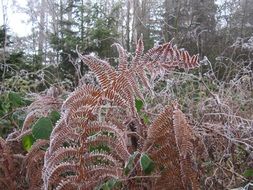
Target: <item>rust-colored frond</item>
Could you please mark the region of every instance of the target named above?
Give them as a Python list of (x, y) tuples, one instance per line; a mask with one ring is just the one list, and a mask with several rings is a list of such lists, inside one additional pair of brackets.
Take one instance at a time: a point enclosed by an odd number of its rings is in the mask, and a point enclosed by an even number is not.
[(51, 170), (54, 165), (58, 165), (60, 163), (69, 159), (71, 159), (71, 160), (77, 156), (78, 154), (78, 149), (75, 147), (61, 147), (55, 151), (54, 152), (52, 155), (47, 161), (44, 168), (48, 171), (50, 171), (50, 167), (51, 168)]
[(32, 124), (37, 117), (37, 111), (35, 110), (33, 111), (28, 113), (24, 121), (22, 128), (22, 132), (23, 132), (29, 129)]
[(175, 135), (177, 145), (180, 153), (184, 158), (188, 155), (191, 155), (193, 152), (194, 146), (193, 148), (193, 143), (195, 139), (191, 129), (189, 125), (187, 123), (185, 116), (182, 112), (182, 111), (177, 108), (173, 111), (173, 124)]
[(66, 123), (64, 117), (62, 117), (57, 123), (52, 132), (50, 138), (50, 145), (47, 151), (48, 153), (46, 157), (45, 156), (46, 161), (52, 154), (55, 151), (62, 146), (63, 146), (64, 143), (74, 142), (78, 140), (79, 136), (72, 127), (69, 127)]
[(126, 71), (128, 68), (128, 60), (127, 53), (120, 44), (116, 43), (112, 44), (115, 45), (119, 54), (119, 58), (118, 71), (121, 72)]
[(168, 60), (169, 56), (172, 60), (173, 55), (172, 44), (170, 41), (169, 43), (165, 43), (164, 46), (162, 53), (160, 58), (161, 62), (165, 62), (167, 58)]
[(142, 55), (144, 50), (143, 38), (142, 34), (140, 38), (139, 38), (136, 46), (135, 57), (134, 57), (132, 62), (133, 66), (134, 67), (140, 63)]
[[(50, 136), (50, 146), (45, 153), (43, 173), (44, 189), (92, 189), (97, 188), (113, 178), (121, 181), (121, 189), (162, 189), (166, 188), (177, 189), (198, 189), (197, 171), (193, 161), (195, 151), (193, 144), (195, 138), (193, 130), (188, 124), (182, 112), (176, 106), (168, 105), (153, 121), (158, 109), (152, 110), (147, 106), (139, 105), (136, 99), (140, 98), (143, 103), (151, 101), (155, 94), (152, 88), (153, 80), (174, 68), (195, 68), (198, 64), (198, 58), (197, 54), (191, 57), (187, 51), (180, 50), (170, 42), (153, 48), (143, 55), (144, 45), (141, 37), (138, 41), (134, 58), (129, 60), (126, 52), (119, 44), (115, 44), (119, 54), (118, 71), (108, 63), (93, 56), (79, 54), (80, 59), (85, 63), (96, 76), (98, 80), (98, 86), (88, 85), (79, 86), (67, 99), (62, 106), (61, 118), (57, 123)], [(144, 165), (145, 160), (153, 164), (151, 171), (146, 171)]]
[(85, 163), (85, 164), (88, 168), (91, 165), (101, 165), (106, 163), (106, 164), (117, 167), (120, 167), (121, 163), (111, 155), (106, 152), (98, 151), (100, 152), (92, 152), (84, 155)]
[[(143, 55), (143, 64), (147, 64), (149, 62), (153, 63), (157, 61), (161, 56), (164, 50), (165, 49), (167, 48), (167, 44), (162, 45), (156, 46), (148, 50), (148, 52)], [(162, 59), (166, 59), (166, 57), (162, 57)]]
[[(39, 189), (41, 188), (43, 183), (42, 180), (42, 173), (41, 173), (43, 166), (43, 160), (45, 153), (45, 151), (43, 150), (38, 150), (35, 155), (34, 154), (32, 158), (29, 158), (26, 163), (26, 176), (27, 180), (29, 183), (29, 188), (30, 190), (35, 189)], [(37, 175), (34, 175), (35, 174)]]
[(50, 146), (49, 148), (50, 154), (54, 151), (58, 149), (59, 148), (64, 145), (64, 143), (70, 144), (72, 141), (75, 145), (76, 140), (77, 141), (79, 137), (79, 135), (73, 131), (69, 131), (68, 133), (61, 133), (56, 136), (51, 140), (53, 141), (50, 141)]
[[(28, 165), (27, 163), (34, 159), (34, 155), (35, 157), (36, 155), (41, 149), (42, 148), (50, 143), (48, 142), (50, 141), (46, 140), (40, 139), (38, 140), (34, 143), (32, 147), (26, 155), (23, 161), (23, 166), (27, 166)], [(40, 158), (43, 158), (44, 154), (43, 156)]]
[(14, 166), (15, 168), (14, 162), (11, 151), (5, 140), (1, 137), (0, 138), (0, 176), (0, 184), (4, 189), (4, 187), (12, 189), (16, 189), (17, 185), (16, 187), (15, 181), (13, 181), (15, 175), (19, 175), (15, 172)]
[(135, 72), (136, 76), (141, 80), (141, 82), (146, 88), (152, 92), (152, 90), (149, 80), (147, 76), (147, 74), (143, 68), (141, 67), (137, 68), (136, 67)]
[(64, 110), (70, 106), (71, 105), (78, 100), (82, 99), (83, 97), (92, 96), (90, 97), (95, 97), (99, 95), (100, 94), (100, 90), (96, 87), (92, 85), (86, 85), (86, 84), (79, 87), (68, 97), (64, 103), (63, 102), (62, 109)]
[(165, 169), (161, 171), (161, 177), (157, 179), (157, 180), (154, 187), (155, 190), (166, 190), (170, 189), (181, 190), (185, 190), (186, 188), (184, 187), (180, 177), (180, 169), (179, 171), (177, 167), (178, 165), (173, 165), (171, 164), (172, 167), (166, 168)]
[(67, 177), (69, 178), (67, 179), (62, 180), (59, 184), (55, 189), (56, 190), (73, 190), (78, 189), (78, 177), (76, 176), (69, 176), (71, 177)]
[(62, 104), (62, 100), (55, 97), (54, 97), (47, 95), (42, 95), (44, 96), (39, 96), (28, 108), (28, 112), (32, 112), (32, 111), (36, 110), (41, 113), (47, 112), (51, 110), (54, 110), (59, 109), (59, 108)]
[(22, 131), (17, 133), (19, 134), (16, 136), (9, 136), (6, 140), (6, 141), (10, 141), (8, 142), (13, 141), (18, 141), (18, 142), (24, 137), (31, 134), (32, 133), (32, 129), (28, 129), (23, 132)]
[(175, 137), (178, 149), (180, 156), (180, 163), (182, 178), (183, 183), (186, 189), (186, 187), (190, 187), (194, 189), (199, 189), (198, 175), (197, 174), (198, 172), (196, 168), (194, 168), (194, 162), (192, 159), (193, 154), (194, 150), (193, 142), (195, 141), (195, 138), (191, 128), (190, 127), (187, 123), (185, 116), (182, 112), (182, 111), (177, 108), (177, 106), (176, 106), (173, 112), (173, 124), (175, 135)]
[[(179, 157), (178, 156), (178, 152), (176, 151), (176, 147), (174, 143), (169, 141), (169, 137), (167, 137), (167, 141), (166, 144), (160, 145), (162, 144), (156, 144), (156, 146), (159, 146), (152, 151), (151, 149), (150, 154), (154, 160), (155, 158), (156, 163), (166, 168), (171, 167), (177, 167), (178, 165), (177, 163), (173, 162), (173, 160), (170, 161), (172, 162), (167, 162), (168, 157), (175, 158)], [(174, 148), (174, 151), (170, 151), (173, 150)], [(176, 158), (175, 161), (177, 162)]]
[(66, 111), (66, 116), (65, 114), (67, 124), (68, 124), (73, 121), (72, 120), (72, 119), (78, 117), (89, 117), (89, 115), (93, 109), (94, 109), (99, 105), (100, 101), (99, 97), (85, 96), (81, 98), (76, 100), (76, 101), (69, 105), (67, 110)]
[(156, 72), (165, 72), (162, 70), (169, 71), (176, 68), (192, 69), (198, 67), (199, 65), (198, 55), (196, 55), (190, 56), (188, 52), (188, 51), (183, 50), (179, 50), (176, 46), (172, 46), (172, 42), (170, 42), (150, 49), (143, 57), (143, 65), (144, 63), (151, 74), (152, 75), (153, 74), (157, 75)]
[(48, 93), (45, 95), (38, 95), (34, 102), (31, 103), (27, 109), (27, 113), (28, 113), (26, 117), (22, 127), (20, 136), (15, 138), (15, 140), (19, 140), (21, 139), (21, 135), (26, 134), (27, 134), (30, 129), (31, 126), (36, 119), (40, 117), (44, 117), (48, 115), (51, 112), (59, 109), (62, 104), (63, 100), (62, 99), (57, 97), (58, 93), (53, 89), (57, 89), (55, 88), (50, 88), (49, 90), (48, 88)]
[[(56, 166), (55, 167), (52, 171), (49, 171), (49, 173), (44, 172), (44, 182), (47, 188), (53, 184), (59, 184), (62, 178), (59, 176), (65, 174), (69, 172), (75, 174), (77, 174), (77, 165), (73, 163), (63, 162)], [(68, 180), (68, 177), (67, 178)]]
[(85, 130), (82, 135), (82, 137), (88, 137), (92, 134), (94, 135), (98, 134), (102, 134), (104, 132), (108, 133), (112, 133), (113, 135), (119, 137), (117, 138), (121, 138), (123, 134), (122, 131), (121, 131), (117, 128), (115, 127), (117, 126), (111, 126), (107, 124), (97, 123), (93, 123), (92, 125), (88, 126), (86, 124), (82, 123), (80, 123), (80, 126), (83, 128), (85, 128)]
[(90, 168), (87, 173), (88, 176), (95, 181), (99, 181), (102, 179), (100, 178), (113, 177), (122, 176), (123, 170), (121, 167), (112, 167), (108, 166), (110, 167), (104, 166), (97, 166)]
[(149, 139), (152, 141), (159, 139), (159, 137), (163, 136), (165, 132), (166, 133), (170, 133), (174, 131), (172, 131), (173, 123), (172, 115), (173, 113), (173, 109), (171, 106), (167, 106), (161, 114), (159, 114), (159, 115), (151, 126), (148, 128), (147, 137)]
[(95, 73), (98, 79), (100, 84), (104, 89), (111, 85), (111, 81), (113, 81), (117, 75), (117, 74), (114, 68), (107, 63), (107, 62), (94, 57), (94, 56), (87, 55), (83, 56), (84, 55), (79, 54), (79, 56), (84, 63)]
[[(144, 145), (144, 150), (148, 151), (151, 158), (155, 161), (157, 169), (160, 170), (161, 178), (158, 178), (156, 182), (157, 186), (160, 188), (159, 184), (166, 184), (173, 189), (173, 188), (188, 189), (198, 189), (199, 185), (198, 178), (198, 172), (194, 165), (195, 165), (193, 158), (194, 156), (194, 150), (193, 143), (195, 139), (194, 133), (190, 127), (187, 123), (186, 119), (182, 111), (177, 108), (176, 103), (172, 106), (167, 106), (162, 113), (158, 116), (154, 122), (148, 129), (147, 135), (147, 139)], [(171, 180), (168, 180), (168, 175)], [(158, 169), (162, 167), (162, 170)]]
[(112, 84), (110, 88), (106, 89), (106, 90), (103, 95), (105, 98), (109, 100), (114, 102), (117, 105), (125, 109), (129, 109), (129, 107), (132, 111), (132, 113), (135, 113), (134, 100), (134, 94), (133, 89), (125, 73), (121, 73), (117, 78)]
[[(127, 72), (126, 75), (128, 79), (128, 81), (130, 85), (130, 88), (131, 86), (133, 93), (134, 91), (134, 95), (144, 101), (144, 98), (142, 93), (138, 85), (138, 83), (135, 78), (135, 74), (131, 73), (132, 72)], [(148, 87), (149, 89), (149, 85), (147, 85)], [(146, 79), (145, 76), (144, 78)]]
[(129, 158), (130, 154), (127, 149), (124, 142), (120, 141), (120, 139), (108, 137), (109, 136), (97, 136), (94, 138), (93, 136), (93, 138), (91, 137), (86, 140), (86, 145), (89, 146), (93, 146), (95, 147), (101, 145), (108, 145), (112, 150), (112, 154), (115, 151), (120, 158), (125, 161)]

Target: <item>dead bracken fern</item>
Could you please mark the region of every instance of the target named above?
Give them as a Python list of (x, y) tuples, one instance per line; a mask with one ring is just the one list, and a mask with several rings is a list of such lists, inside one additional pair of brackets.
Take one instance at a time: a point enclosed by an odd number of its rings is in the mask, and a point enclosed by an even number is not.
[(45, 150), (49, 144), (49, 140), (43, 139), (37, 139), (34, 143), (29, 150), (25, 151), (22, 147), (22, 141), (23, 137), (27, 136), (32, 134), (32, 126), (39, 117), (43, 117), (48, 115), (53, 110), (58, 110), (62, 103), (62, 100), (57, 96), (59, 95), (54, 86), (48, 90), (46, 95), (42, 95), (38, 96), (35, 100), (27, 109), (28, 113), (24, 121), (22, 128), (8, 135), (8, 136), (5, 140), (0, 137), (0, 185), (1, 189), (12, 190), (20, 190), (27, 189), (32, 190), (41, 189), (43, 182), (42, 177), (42, 169), (44, 164), (44, 160)]
[(44, 189), (99, 189), (109, 185), (113, 189), (199, 189), (198, 169), (195, 160), (196, 148), (194, 144), (197, 140), (194, 131), (187, 121), (184, 115), (175, 103), (168, 105), (153, 121), (145, 122), (143, 117), (136, 105), (136, 99), (145, 103), (144, 93), (153, 93), (152, 80), (175, 68), (191, 69), (198, 66), (198, 55), (190, 56), (187, 51), (182, 51), (173, 46), (171, 42), (153, 48), (144, 54), (144, 46), (141, 38), (137, 44), (135, 55), (129, 63), (127, 53), (119, 44), (115, 44), (119, 54), (119, 62), (117, 70), (107, 62), (90, 55), (83, 55), (79, 53), (80, 58), (96, 76), (98, 81), (98, 86), (84, 84), (76, 89), (63, 103), (61, 117), (51, 134), (50, 145), (45, 154), (43, 173)]

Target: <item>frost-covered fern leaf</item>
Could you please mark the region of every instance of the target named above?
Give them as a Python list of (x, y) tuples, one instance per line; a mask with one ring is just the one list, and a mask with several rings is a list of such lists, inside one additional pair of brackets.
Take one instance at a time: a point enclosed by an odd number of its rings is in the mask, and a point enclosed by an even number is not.
[[(76, 186), (76, 185), (85, 189), (93, 189), (108, 178), (117, 178), (122, 175), (123, 171), (122, 166), (128, 159), (130, 155), (126, 147), (126, 143), (123, 137), (122, 131), (113, 126), (107, 124), (99, 123), (90, 124), (86, 123), (80, 123), (80, 127), (85, 129), (79, 138), (82, 142), (75, 143), (82, 145), (74, 147), (72, 146), (64, 147), (59, 147), (54, 151), (50, 153), (50, 147), (46, 154), (44, 168), (43, 172), (44, 186), (45, 189), (53, 187), (58, 184), (59, 188), (64, 185), (63, 181), (67, 182), (71, 186)], [(66, 138), (64, 142), (67, 142)], [(58, 142), (62, 144), (62, 141)]]
[(193, 131), (187, 123), (184, 114), (177, 107), (169, 106), (164, 109), (164, 110), (157, 118), (154, 122), (148, 129), (148, 133), (147, 140), (144, 146), (144, 150), (148, 151), (151, 157), (156, 163), (157, 168), (163, 167), (161, 174), (161, 178), (158, 178), (156, 182), (156, 189), (163, 189), (163, 186), (159, 184), (165, 185), (173, 189), (199, 189), (198, 174), (197, 168), (193, 168), (195, 164), (193, 159), (194, 155), (194, 151), (193, 142), (195, 140)]
[(8, 188), (12, 189), (16, 189), (17, 188), (17, 184), (15, 182), (15, 175), (18, 175), (15, 169), (14, 160), (12, 156), (12, 153), (9, 146), (7, 144), (5, 140), (1, 137), (0, 138), (0, 177), (0, 187), (8, 189)]
[[(144, 47), (142, 39), (138, 40), (135, 55), (132, 59), (128, 58), (126, 51), (118, 44), (115, 45), (119, 53), (119, 64), (117, 70), (107, 62), (90, 55), (83, 55), (79, 53), (79, 57), (90, 69), (97, 77), (98, 85), (83, 85), (77, 88), (66, 100), (63, 104), (61, 111), (61, 118), (56, 125), (51, 134), (50, 139), (50, 145), (45, 154), (43, 173), (44, 189), (93, 189), (100, 186), (109, 180), (121, 180), (123, 188), (138, 189), (145, 187), (148, 189), (159, 189), (160, 185), (164, 185), (167, 187), (184, 189), (186, 184), (185, 179), (192, 181), (190, 165), (191, 158), (183, 155), (188, 155), (191, 150), (190, 138), (185, 137), (186, 133), (181, 126), (185, 122), (178, 122), (177, 116), (173, 117), (173, 114), (177, 115), (178, 112), (171, 106), (166, 107), (165, 109), (149, 127), (140, 118), (135, 105), (135, 99), (140, 98), (145, 102), (143, 93), (148, 91), (153, 92), (150, 82), (150, 76), (159, 76), (159, 72), (166, 72), (176, 67), (183, 68), (195, 68), (198, 64), (198, 60), (197, 56), (191, 56), (185, 51), (178, 50), (171, 42), (151, 49), (143, 55)], [(157, 164), (154, 172), (162, 176), (158, 178), (145, 178), (135, 179), (134, 176), (143, 176), (148, 175), (144, 172), (140, 162), (140, 158), (144, 153), (149, 155), (153, 161)], [(189, 170), (182, 175), (182, 166), (188, 166)], [(186, 176), (183, 180), (181, 176)]]
[(193, 158), (194, 148), (193, 144), (196, 138), (193, 133), (193, 131), (189, 125), (187, 123), (185, 116), (179, 108), (178, 110), (177, 105), (176, 105), (173, 112), (173, 124), (175, 135), (176, 143), (178, 148), (179, 154), (180, 165), (182, 178), (182, 181), (185, 187), (190, 187), (193, 189), (199, 189), (198, 175), (197, 169), (193, 167), (196, 165), (192, 159)]
[(141, 88), (140, 84), (145, 87), (152, 92), (152, 88), (148, 76), (156, 76), (160, 73), (164, 73), (177, 67), (190, 69), (194, 68), (198, 66), (198, 57), (199, 56), (195, 55), (191, 57), (187, 51), (183, 51), (179, 50), (175, 47), (173, 47), (171, 42), (165, 44), (151, 49), (145, 54), (143, 55), (144, 46), (143, 43), (142, 38), (140, 38), (137, 43), (135, 55), (132, 60), (128, 63), (128, 57), (125, 51), (119, 44), (115, 44), (119, 53), (119, 62), (118, 71), (114, 68), (107, 62), (90, 55), (83, 55), (79, 53), (79, 56), (84, 63), (94, 72), (98, 79), (101, 89), (101, 97), (109, 100), (124, 108), (125, 109), (130, 108), (130, 110), (134, 115), (135, 110), (134, 103), (134, 97), (138, 97), (144, 100), (143, 96), (140, 90)]
[[(16, 139), (14, 140), (20, 139), (23, 134), (27, 134), (27, 133), (31, 127), (32, 124), (40, 117), (47, 116), (51, 111), (58, 110), (62, 104), (62, 100), (59, 98), (46, 95), (44, 96), (39, 96), (28, 108), (27, 113), (28, 113), (23, 124), (21, 132), (20, 137), (16, 137)], [(15, 139), (11, 139), (13, 140)]]

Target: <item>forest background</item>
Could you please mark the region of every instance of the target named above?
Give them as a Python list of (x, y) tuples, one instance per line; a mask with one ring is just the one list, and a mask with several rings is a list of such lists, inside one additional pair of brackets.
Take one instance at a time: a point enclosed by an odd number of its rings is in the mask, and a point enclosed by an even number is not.
[[(231, 1), (180, 0), (176, 1), (169, 0), (159, 1), (150, 0), (134, 1), (110, 1), (61, 0), (57, 1), (47, 0), (36, 1), (28, 0), (27, 5), (23, 7), (13, 4), (14, 8), (27, 16), (27, 31), (31, 31), (28, 36), (18, 37), (8, 29), (8, 17), (5, 5), (7, 1), (2, 0), (2, 16), (4, 22), (1, 29), (1, 73), (2, 79), (1, 91), (12, 88), (23, 91), (38, 91), (50, 85), (64, 82), (71, 86), (76, 86), (79, 75), (84, 73), (86, 69), (82, 67), (79, 74), (75, 72), (78, 62), (76, 50), (76, 46), (85, 54), (94, 53), (102, 58), (106, 58), (115, 64), (116, 50), (110, 46), (116, 42), (121, 44), (129, 52), (133, 52), (138, 38), (143, 34), (145, 48), (149, 49), (155, 45), (172, 40), (176, 44), (194, 54), (198, 53), (206, 66), (202, 67), (200, 72), (205, 75), (209, 68), (208, 64), (211, 63), (218, 80), (228, 80), (232, 78), (233, 69), (238, 65), (232, 63), (230, 59), (234, 61), (247, 59), (245, 52), (252, 51), (253, 11), (251, 0)], [(231, 72), (228, 76), (225, 72)]]

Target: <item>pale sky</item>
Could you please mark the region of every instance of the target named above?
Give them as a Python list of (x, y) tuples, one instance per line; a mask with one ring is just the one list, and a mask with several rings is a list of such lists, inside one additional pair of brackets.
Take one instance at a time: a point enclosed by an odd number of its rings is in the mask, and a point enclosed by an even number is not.
[[(27, 24), (26, 21), (28, 20), (28, 16), (24, 13), (18, 12), (17, 8), (14, 7), (13, 4), (15, 1), (15, 4), (22, 7), (26, 7), (27, 3), (27, 0), (0, 0), (0, 26), (3, 25), (3, 4), (7, 9), (7, 24), (9, 28), (12, 35), (16, 35), (20, 37), (26, 36), (31, 33), (31, 24)], [(220, 4), (225, 0), (218, 0), (216, 1), (219, 5)]]
[(11, 33), (20, 37), (22, 37), (28, 35), (30, 32), (31, 34), (31, 25), (27, 24), (26, 22), (28, 18), (28, 16), (24, 13), (22, 13), (18, 12), (17, 8), (13, 7), (13, 2), (15, 1), (17, 6), (18, 5), (22, 7), (25, 7), (27, 3), (27, 0), (1, 0), (0, 5), (0, 26), (3, 25), (3, 6), (5, 6), (7, 10), (7, 25), (9, 28)]

